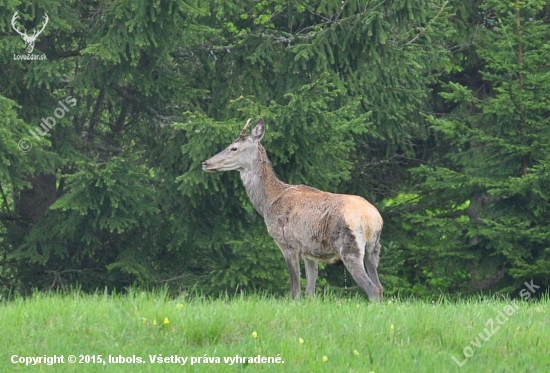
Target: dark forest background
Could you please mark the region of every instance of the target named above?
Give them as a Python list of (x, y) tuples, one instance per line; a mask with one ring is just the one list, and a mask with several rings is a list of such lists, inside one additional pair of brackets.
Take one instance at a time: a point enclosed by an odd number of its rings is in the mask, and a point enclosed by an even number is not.
[[(104, 287), (119, 289), (132, 285), (147, 287), (166, 285), (175, 290), (197, 288), (207, 294), (256, 290), (283, 295), (289, 286), (284, 260), (246, 196), (237, 173), (204, 174), (199, 164), (234, 140), (246, 119), (263, 117), (267, 125), (264, 144), (281, 180), (305, 184), (329, 191), (362, 195), (379, 208), (385, 221), (380, 274), (387, 293), (422, 296), (515, 291), (528, 279), (544, 287), (550, 280), (550, 8), (548, 1), (441, 1), (187, 0), (54, 0), (32, 1), (5, 0), (0, 2), (0, 294), (27, 293), (37, 289), (59, 289), (79, 285), (85, 292)], [(17, 10), (20, 30), (40, 29), (46, 13), (50, 21), (37, 39), (33, 53), (46, 56), (47, 60), (22, 61), (13, 55), (26, 54), (24, 41), (10, 25)], [(355, 286), (342, 265), (322, 268), (320, 288), (339, 288)], [(46, 134), (41, 124), (50, 116), (57, 122)]]

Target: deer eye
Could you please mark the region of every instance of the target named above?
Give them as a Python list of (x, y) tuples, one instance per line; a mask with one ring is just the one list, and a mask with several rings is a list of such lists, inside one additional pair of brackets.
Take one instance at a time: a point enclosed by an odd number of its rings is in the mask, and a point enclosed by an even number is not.
[(230, 148), (230, 151), (236, 151), (239, 149), (237, 147), (234, 147)]

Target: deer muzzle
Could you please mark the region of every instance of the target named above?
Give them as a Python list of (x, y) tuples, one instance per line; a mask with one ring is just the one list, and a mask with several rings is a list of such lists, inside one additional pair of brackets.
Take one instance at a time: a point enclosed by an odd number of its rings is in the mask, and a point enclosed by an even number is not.
[(203, 161), (205, 162), (202, 162), (202, 167), (203, 171), (208, 172), (216, 172), (217, 170), (218, 169), (212, 168), (211, 169), (212, 165), (207, 163), (207, 161)]

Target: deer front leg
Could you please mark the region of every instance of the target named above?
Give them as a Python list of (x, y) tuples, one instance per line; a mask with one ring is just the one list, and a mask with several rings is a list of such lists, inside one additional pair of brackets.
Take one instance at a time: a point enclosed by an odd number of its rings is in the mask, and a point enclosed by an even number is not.
[(316, 281), (318, 276), (318, 263), (313, 260), (304, 258), (307, 284), (306, 287), (306, 295), (311, 296), (315, 296), (316, 285)]
[(283, 253), (289, 274), (290, 280), (290, 290), (291, 296), (295, 299), (299, 299), (301, 294), (300, 277), (300, 273), (299, 258), (298, 253), (294, 251), (290, 248), (281, 248)]

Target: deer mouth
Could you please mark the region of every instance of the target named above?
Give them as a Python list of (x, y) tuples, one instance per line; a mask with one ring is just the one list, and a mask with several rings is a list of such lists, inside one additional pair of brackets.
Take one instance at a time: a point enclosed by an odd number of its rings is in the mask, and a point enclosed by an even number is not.
[(209, 172), (213, 173), (219, 171), (215, 168), (212, 168), (211, 164), (210, 166), (206, 161), (202, 163), (202, 167), (203, 171), (208, 172)]

